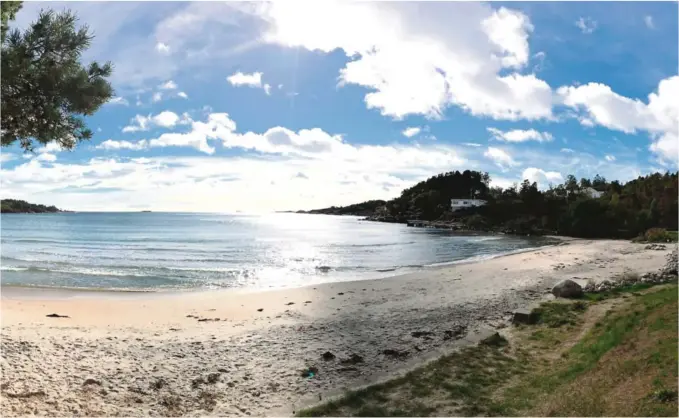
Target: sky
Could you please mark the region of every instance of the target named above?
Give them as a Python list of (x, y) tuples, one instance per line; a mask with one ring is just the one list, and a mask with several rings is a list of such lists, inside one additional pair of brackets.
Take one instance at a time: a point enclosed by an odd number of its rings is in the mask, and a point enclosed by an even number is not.
[(256, 212), (308, 209), (398, 197), (403, 189), (438, 173), (468, 169), (489, 172), (493, 186), (507, 187), (526, 178), (544, 188), (561, 183), (567, 175), (625, 181), (650, 173), (677, 169), (679, 149), (678, 2), (357, 2), (318, 1), (257, 3), (185, 2), (26, 2), (12, 27), (27, 28), (43, 8), (74, 11), (96, 36), (82, 61), (112, 61), (115, 67), (111, 81), (117, 95), (86, 121), (95, 136), (70, 152), (51, 145), (26, 154), (18, 146), (2, 147), (0, 177), (2, 197), (23, 199), (71, 210), (115, 211), (137, 210), (219, 212)]

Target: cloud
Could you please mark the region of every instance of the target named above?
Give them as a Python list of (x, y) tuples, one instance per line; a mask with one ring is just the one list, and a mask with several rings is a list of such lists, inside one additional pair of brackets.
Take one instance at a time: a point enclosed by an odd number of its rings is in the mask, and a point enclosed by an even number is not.
[(649, 15), (648, 15), (644, 17), (644, 22), (646, 26), (650, 29), (655, 29), (654, 20), (653, 22), (653, 17)]
[(152, 102), (156, 103), (162, 100), (163, 96), (161, 92), (155, 92), (152, 97)]
[(236, 86), (262, 87), (262, 72), (255, 72), (250, 74), (246, 74), (241, 72), (238, 72), (226, 78), (231, 85)]
[(264, 84), (263, 87), (264, 90), (267, 95), (270, 95), (271, 91), (271, 86), (268, 84)]
[(173, 90), (178, 88), (177, 84), (173, 81), (172, 80), (168, 80), (168, 81), (164, 83), (159, 86), (159, 89), (164, 90)]
[(533, 167), (529, 167), (523, 171), (522, 176), (523, 179), (528, 179), (531, 183), (534, 182), (538, 183), (539, 188), (544, 189), (551, 184), (559, 184), (563, 182), (563, 177), (560, 172), (550, 171), (545, 171), (541, 169)]
[(379, 110), (381, 114), (397, 119), (414, 114), (424, 115), (431, 118), (440, 118), (447, 107), (458, 106), (473, 115), (509, 120), (526, 119), (530, 120), (551, 118), (551, 88), (533, 74), (518, 73), (527, 64), (529, 55), (528, 37), (533, 28), (528, 17), (521, 12), (504, 8), (494, 9), (485, 3), (429, 3), (424, 8), (418, 3), (396, 2), (331, 2), (313, 3), (275, 2), (260, 5), (255, 11), (269, 26), (264, 35), (265, 42), (329, 53), (341, 49), (350, 60), (340, 71), (340, 86), (352, 84), (362, 86), (369, 90), (364, 99), (367, 107)]
[(170, 50), (170, 47), (166, 44), (161, 42), (157, 42), (159, 43), (156, 43), (155, 48), (156, 51), (162, 54), (169, 54)]
[(616, 157), (611, 155), (605, 155), (605, 159), (610, 162), (612, 162), (616, 160)]
[(190, 119), (186, 113), (182, 117), (171, 111), (163, 111), (156, 115), (151, 115), (145, 116), (141, 115), (137, 115), (131, 120), (132, 124), (124, 127), (122, 130), (123, 133), (129, 133), (133, 132), (146, 131), (154, 127), (170, 128), (180, 123), (190, 123)]
[(568, 148), (561, 148), (560, 152), (565, 153), (571, 153), (576, 152), (572, 149)]
[(419, 127), (409, 127), (402, 131), (402, 133), (403, 135), (409, 138), (410, 138), (417, 135), (421, 132), (421, 128)]
[(492, 134), (494, 138), (500, 141), (513, 142), (524, 142), (529, 141), (548, 142), (553, 140), (553, 136), (547, 132), (540, 132), (533, 129), (527, 130), (517, 130), (503, 131), (491, 127), (486, 129)]
[(129, 104), (128, 100), (122, 97), (114, 97), (110, 99), (106, 104), (113, 105), (121, 105), (128, 106)]
[(589, 17), (580, 17), (574, 24), (580, 29), (583, 34), (591, 34), (596, 30), (598, 25), (597, 21), (596, 21)]
[(679, 95), (679, 76), (673, 76), (659, 81), (657, 91), (649, 94), (647, 104), (640, 100), (622, 96), (612, 91), (609, 86), (598, 83), (590, 83), (578, 86), (561, 87), (557, 90), (557, 94), (562, 104), (575, 110), (582, 125), (600, 125), (610, 129), (632, 134), (642, 131), (648, 131), (652, 139), (650, 150), (655, 153), (665, 162), (676, 165), (679, 161), (679, 147), (677, 143), (679, 139), (679, 103), (676, 99)]
[(135, 150), (140, 150), (148, 148), (148, 141), (144, 140), (133, 142), (123, 140), (119, 141), (109, 139), (102, 142), (102, 143), (95, 147), (95, 149), (112, 150), (120, 150), (124, 149)]
[(3, 163), (14, 160), (16, 159), (16, 155), (12, 153), (6, 152), (1, 152), (0, 155), (0, 163)]
[[(316, 128), (295, 131), (282, 127), (274, 127), (262, 132), (237, 132), (235, 123), (226, 113), (212, 113), (204, 121), (194, 121), (186, 133), (167, 133), (153, 139), (136, 143), (110, 140), (100, 144), (99, 149), (113, 150), (165, 146), (190, 146), (208, 153), (214, 152), (215, 145), (249, 152), (240, 156), (199, 158), (190, 157), (98, 158), (83, 162), (45, 165), (42, 161), (28, 162), (1, 172), (2, 193), (23, 197), (39, 194), (41, 199), (53, 199), (53, 204), (80, 210), (103, 208), (110, 210), (130, 209), (130, 205), (143, 204), (154, 209), (173, 210), (248, 210), (301, 209), (351, 203), (374, 198), (390, 198), (398, 195), (405, 188), (435, 173), (467, 167), (465, 158), (452, 146), (379, 145), (353, 145), (345, 142), (342, 137)], [(88, 192), (89, 199), (77, 198), (83, 190)]]
[(482, 145), (478, 143), (477, 143), (464, 142), (460, 144), (466, 146), (471, 147), (481, 147)]
[(57, 159), (56, 155), (46, 152), (40, 154), (34, 159), (41, 161), (53, 162), (57, 160)]
[(499, 148), (492, 147), (488, 147), (483, 156), (491, 160), (499, 167), (504, 170), (508, 168), (513, 167), (519, 165), (507, 152)]
[(184, 99), (188, 99), (188, 95), (184, 92), (182, 91), (178, 93), (177, 96)]

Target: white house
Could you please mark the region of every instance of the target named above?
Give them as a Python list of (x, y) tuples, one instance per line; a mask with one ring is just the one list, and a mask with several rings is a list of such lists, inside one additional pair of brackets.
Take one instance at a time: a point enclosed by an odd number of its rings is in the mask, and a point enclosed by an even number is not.
[(588, 187), (581, 191), (588, 196), (593, 199), (600, 198), (605, 193), (596, 190), (591, 187)]
[(454, 211), (465, 208), (483, 206), (488, 202), (481, 199), (451, 199), (451, 210)]

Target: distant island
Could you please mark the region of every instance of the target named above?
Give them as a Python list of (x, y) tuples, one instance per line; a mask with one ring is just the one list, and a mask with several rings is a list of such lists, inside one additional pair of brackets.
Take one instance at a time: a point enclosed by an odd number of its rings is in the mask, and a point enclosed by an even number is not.
[(365, 216), (365, 220), (447, 228), (455, 230), (493, 232), (523, 235), (561, 235), (589, 238), (631, 238), (644, 235), (650, 228), (677, 231), (677, 213), (678, 173), (657, 173), (635, 179), (623, 184), (618, 181), (610, 182), (598, 174), (592, 179), (583, 178), (578, 180), (570, 174), (563, 184), (552, 185), (546, 190), (539, 190), (537, 184), (526, 180), (509, 188), (491, 187), (488, 173), (467, 170), (439, 174), (402, 191), (400, 196), (390, 200), (373, 200), (342, 207), (334, 206), (327, 208), (296, 212), (298, 213)]
[(58, 213), (63, 211), (54, 206), (48, 206), (40, 204), (35, 204), (27, 202), (22, 200), (8, 199), (2, 199), (0, 207), (0, 213)]

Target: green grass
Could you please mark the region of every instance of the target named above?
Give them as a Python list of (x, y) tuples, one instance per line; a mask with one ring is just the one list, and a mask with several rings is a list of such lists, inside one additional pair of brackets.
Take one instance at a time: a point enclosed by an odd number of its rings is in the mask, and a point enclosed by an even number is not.
[[(573, 302), (548, 302), (538, 308), (539, 324), (514, 327), (512, 343), (503, 338), (490, 338), (491, 344), (483, 343), (449, 355), (396, 379), (359, 390), (347, 392), (338, 399), (298, 412), (298, 416), (429, 416), (433, 415), (538, 416), (669, 416), (677, 416), (677, 285), (666, 285), (653, 290), (646, 286), (634, 285), (605, 294), (598, 300), (587, 298)], [(583, 335), (584, 320), (592, 303), (609, 303), (596, 311)], [(625, 293), (629, 299), (604, 301)]]
[[(677, 415), (677, 402), (668, 402), (676, 388), (677, 354), (677, 286), (671, 286), (661, 290), (637, 296), (633, 304), (622, 312), (610, 313), (579, 342), (561, 357), (561, 361), (554, 366), (531, 376), (520, 384), (507, 389), (494, 407), (505, 415), (572, 415), (587, 416), (606, 415), (610, 416), (629, 415)], [(627, 409), (616, 409), (616, 404), (606, 403), (607, 393), (615, 392), (616, 384), (629, 385), (629, 381), (642, 376), (655, 368), (654, 374), (669, 370), (668, 375), (657, 378), (659, 389), (668, 392), (661, 396), (647, 396), (634, 405), (622, 403)], [(640, 347), (639, 335), (650, 334), (643, 342), (654, 341), (653, 347)], [(555, 392), (562, 398), (567, 397), (579, 401), (569, 403), (556, 399)], [(643, 378), (634, 384), (643, 391)], [(673, 378), (675, 386), (668, 388)], [(620, 355), (607, 355), (618, 351)]]

